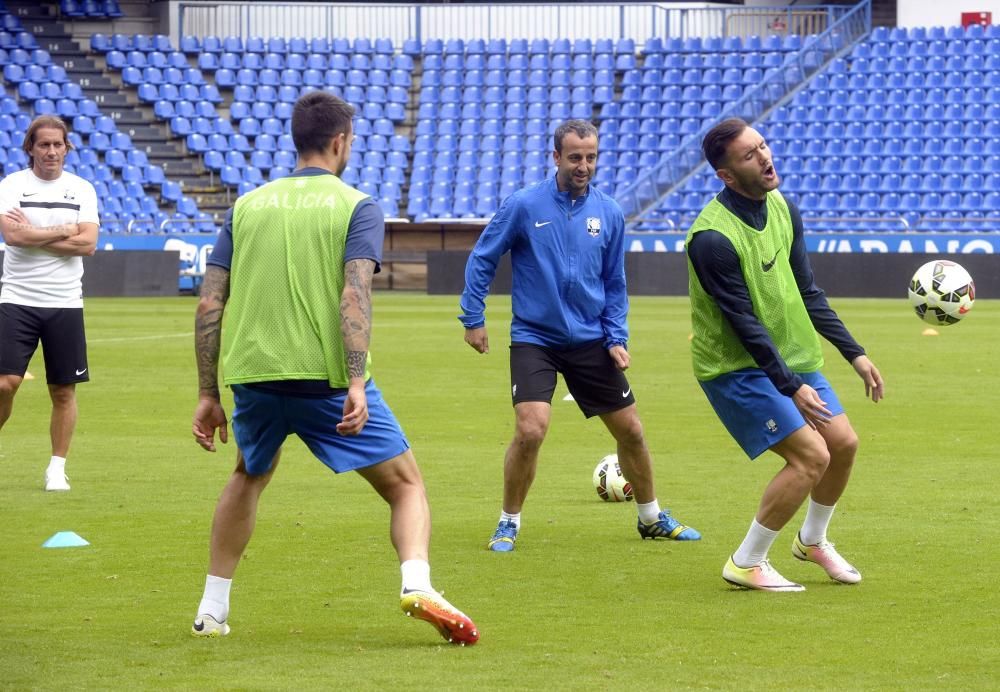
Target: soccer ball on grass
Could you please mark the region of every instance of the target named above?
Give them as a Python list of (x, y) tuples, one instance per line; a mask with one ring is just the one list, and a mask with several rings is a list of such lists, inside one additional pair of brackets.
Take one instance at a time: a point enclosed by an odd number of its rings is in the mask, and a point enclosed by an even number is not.
[(945, 326), (957, 323), (971, 310), (975, 299), (975, 289), (973, 280), (967, 271), (956, 263), (948, 260), (938, 259), (926, 263), (917, 270), (909, 284), (908, 295), (918, 317), (931, 324)]
[(601, 459), (593, 472), (593, 484), (600, 498), (609, 502), (619, 502), (630, 501), (634, 499), (632, 486), (622, 474), (619, 463), (617, 454), (610, 454)]

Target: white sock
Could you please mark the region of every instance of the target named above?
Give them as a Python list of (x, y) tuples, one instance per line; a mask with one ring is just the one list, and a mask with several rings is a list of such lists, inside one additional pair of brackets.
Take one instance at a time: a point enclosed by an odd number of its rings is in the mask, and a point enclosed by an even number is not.
[(804, 545), (816, 545), (826, 540), (826, 533), (836, 505), (828, 506), (817, 503), (810, 498), (805, 519), (802, 528), (799, 533), (799, 538)]
[(47, 471), (48, 472), (56, 475), (65, 473), (65, 468), (66, 458), (54, 455), (51, 456)]
[(746, 568), (756, 565), (765, 559), (770, 548), (779, 532), (771, 530), (758, 523), (755, 518), (751, 524), (750, 528), (744, 540), (732, 557), (733, 561), (737, 567)]
[(521, 514), (520, 512), (512, 514), (501, 510), (500, 520), (501, 522), (508, 521), (513, 522), (518, 530), (520, 530), (521, 522)]
[(402, 562), (400, 566), (402, 579), (402, 591), (407, 591), (416, 590), (433, 592), (430, 580), (430, 567), (428, 561), (411, 559)]
[(657, 499), (647, 503), (637, 503), (638, 517), (643, 524), (648, 525), (655, 523), (658, 519), (661, 509)]
[(228, 616), (229, 608), (229, 599), (232, 580), (214, 576), (207, 575), (204, 593), (198, 609), (198, 615), (205, 614), (211, 615), (218, 622), (224, 622)]

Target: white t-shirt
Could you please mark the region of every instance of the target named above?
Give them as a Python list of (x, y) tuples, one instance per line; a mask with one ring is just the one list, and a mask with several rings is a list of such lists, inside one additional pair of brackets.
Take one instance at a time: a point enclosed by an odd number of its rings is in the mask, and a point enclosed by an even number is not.
[[(82, 257), (56, 255), (42, 248), (13, 247), (7, 244), (4, 248), (2, 283), (0, 302), (39, 307), (72, 308), (82, 307), (82, 284), (83, 266)], [(54, 182), (39, 179), (31, 169), (23, 169), (0, 180), (0, 215), (14, 208), (20, 208), (33, 226), (42, 227), (83, 222), (99, 224), (96, 190), (92, 184), (76, 175), (65, 171)]]

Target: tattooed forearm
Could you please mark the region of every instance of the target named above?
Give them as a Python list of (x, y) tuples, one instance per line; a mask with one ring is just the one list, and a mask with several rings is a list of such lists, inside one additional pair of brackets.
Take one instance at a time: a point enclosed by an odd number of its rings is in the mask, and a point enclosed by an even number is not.
[(349, 378), (363, 377), (365, 368), (370, 339), (371, 321), (371, 283), (375, 265), (373, 261), (359, 259), (345, 262), (345, 283), (341, 298), (340, 310), (341, 318), (341, 329), (346, 355)]
[(202, 283), (200, 300), (197, 309), (195, 325), (195, 343), (199, 385), (199, 393), (217, 398), (220, 396), (218, 382), (218, 364), (221, 341), (221, 327), (225, 306), (229, 293), (229, 272), (221, 267), (210, 265), (207, 269)]
[(203, 310), (200, 304), (196, 319), (195, 337), (199, 387), (199, 392), (212, 396), (218, 397), (219, 393), (217, 372), (221, 338), (221, 329), (222, 309), (211, 309)]
[(366, 365), (366, 351), (348, 351), (347, 355), (348, 377), (353, 378), (364, 377)]

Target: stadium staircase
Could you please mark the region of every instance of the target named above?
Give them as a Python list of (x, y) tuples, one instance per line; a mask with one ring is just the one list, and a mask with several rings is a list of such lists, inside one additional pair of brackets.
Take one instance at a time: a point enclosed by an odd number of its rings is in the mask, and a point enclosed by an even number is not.
[[(170, 231), (215, 230), (213, 216), (198, 209), (202, 197), (195, 199), (187, 195), (202, 193), (217, 213), (226, 208), (224, 187), (212, 188), (212, 178), (171, 134), (123, 83), (118, 72), (107, 68), (104, 57), (86, 50), (90, 37), (98, 30), (126, 31), (139, 36), (156, 24), (147, 2), (116, 2), (117, 16), (85, 15), (71, 16), (64, 11), (73, 4), (64, 1), (60, 7), (29, 2), (5, 2), (6, 9), (35, 40), (39, 51), (31, 56), (33, 63), (51, 64), (44, 81), (16, 84), (21, 107), (36, 115), (50, 111), (71, 122), (71, 137), (78, 148), (67, 160), (68, 167), (89, 177), (98, 187), (104, 229), (110, 231)], [(219, 200), (212, 199), (212, 192), (222, 193)]]

